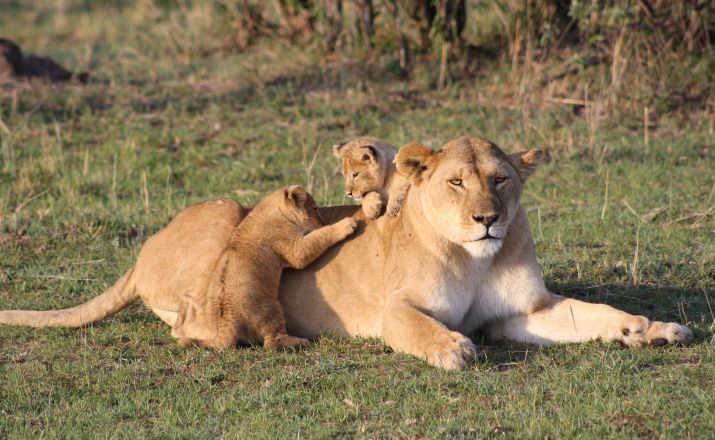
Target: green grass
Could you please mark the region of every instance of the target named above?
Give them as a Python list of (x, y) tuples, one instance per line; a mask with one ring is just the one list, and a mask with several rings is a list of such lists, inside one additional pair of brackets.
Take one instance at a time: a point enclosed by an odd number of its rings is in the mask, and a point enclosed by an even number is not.
[(440, 91), (395, 80), (388, 60), (371, 66), (338, 60), (317, 64), (319, 55), (311, 45), (294, 49), (266, 42), (242, 54), (188, 55), (160, 38), (162, 26), (173, 31), (168, 19), (143, 20), (136, 8), (113, 12), (100, 8), (90, 11), (70, 2), (64, 27), (57, 24), (49, 6), (9, 6), (0, 17), (2, 36), (18, 40), (26, 51), (37, 51), (80, 69), (89, 69), (97, 81), (84, 87), (35, 84), (30, 89), (0, 92), (0, 168), (0, 308), (54, 308), (75, 305), (105, 290), (131, 265), (146, 238), (187, 205), (210, 198), (231, 197), (249, 204), (279, 185), (312, 181), (315, 198), (323, 204), (347, 203), (330, 145), (366, 133), (400, 144), (417, 140), (434, 147), (460, 135), (483, 135), (511, 151), (515, 145), (549, 148), (553, 159), (533, 176), (524, 195), (543, 273), (551, 290), (589, 301), (601, 301), (651, 318), (688, 322), (697, 337), (691, 346), (626, 350), (617, 345), (594, 343), (545, 348), (473, 338), (484, 354), (464, 372), (443, 372), (416, 358), (393, 353), (377, 340), (343, 341), (326, 336), (303, 352), (275, 354), (256, 347), (223, 352), (178, 348), (166, 327), (139, 303), (102, 322), (81, 330), (0, 327), (0, 438), (151, 437), (432, 437), (594, 438), (617, 437), (710, 438), (715, 430), (715, 343), (713, 337), (715, 298), (715, 170), (712, 115), (695, 110), (687, 116), (659, 115), (646, 146), (640, 114), (595, 119), (558, 106), (538, 103), (525, 112), (520, 104), (495, 98), (500, 85), (490, 76), (461, 80)]

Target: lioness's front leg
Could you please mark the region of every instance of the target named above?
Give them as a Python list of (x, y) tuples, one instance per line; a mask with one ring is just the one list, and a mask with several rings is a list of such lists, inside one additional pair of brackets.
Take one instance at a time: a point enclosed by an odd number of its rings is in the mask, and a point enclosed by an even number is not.
[(546, 306), (532, 313), (502, 320), (492, 323), (488, 329), (491, 336), (497, 338), (507, 338), (517, 341), (547, 345), (555, 343), (582, 342), (599, 339), (605, 341), (618, 341), (629, 347), (638, 347), (646, 345), (661, 345), (669, 343), (689, 343), (692, 339), (692, 332), (688, 327), (675, 323), (652, 321), (643, 316), (632, 315), (607, 305), (590, 303), (551, 294), (551, 299)]
[(432, 365), (447, 369), (463, 369), (476, 355), (476, 349), (471, 340), (459, 332), (451, 331), (443, 324), (421, 311), (406, 300), (394, 300), (385, 307), (382, 334), (383, 340), (395, 350), (424, 358)]

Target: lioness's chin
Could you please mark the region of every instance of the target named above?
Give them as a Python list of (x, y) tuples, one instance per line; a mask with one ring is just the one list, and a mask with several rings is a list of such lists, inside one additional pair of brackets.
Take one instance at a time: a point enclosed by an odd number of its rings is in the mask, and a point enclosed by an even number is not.
[(494, 238), (493, 239), (489, 239), (467, 242), (463, 244), (464, 249), (468, 252), (471, 257), (476, 258), (488, 258), (494, 256), (498, 252), (502, 245), (503, 240)]

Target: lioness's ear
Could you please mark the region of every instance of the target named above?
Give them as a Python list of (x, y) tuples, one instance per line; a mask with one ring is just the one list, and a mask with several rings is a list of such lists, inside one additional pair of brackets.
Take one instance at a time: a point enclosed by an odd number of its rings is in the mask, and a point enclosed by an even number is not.
[(293, 204), (299, 209), (303, 209), (305, 203), (307, 199), (307, 193), (302, 186), (298, 185), (291, 185), (284, 190), (284, 195), (287, 201)]
[(420, 144), (407, 144), (400, 148), (394, 160), (398, 172), (404, 176), (409, 178), (415, 183), (421, 179), (423, 174), (430, 166), (434, 161), (434, 151), (428, 147)]
[(342, 159), (343, 147), (348, 144), (346, 142), (333, 145), (332, 148), (333, 154), (338, 158)]
[(538, 165), (546, 160), (546, 154), (540, 150), (535, 149), (529, 151), (510, 154), (508, 159), (517, 172), (522, 182), (526, 180), (534, 171)]
[(360, 147), (363, 152), (362, 157), (361, 155), (361, 160), (365, 162), (369, 161), (377, 164), (378, 158), (378, 153), (376, 148), (373, 145), (367, 144)]

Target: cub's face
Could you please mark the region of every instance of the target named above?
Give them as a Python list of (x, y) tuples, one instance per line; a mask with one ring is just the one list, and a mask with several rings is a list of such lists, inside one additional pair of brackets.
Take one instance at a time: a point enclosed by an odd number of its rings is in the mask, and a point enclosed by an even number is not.
[(384, 188), (387, 170), (387, 164), (383, 152), (375, 144), (380, 143), (359, 138), (346, 144), (333, 146), (334, 153), (341, 161), (341, 169), (344, 179), (345, 195), (359, 201), (368, 193), (372, 191), (378, 191)]
[(519, 208), (519, 200), (523, 183), (543, 155), (537, 150), (508, 156), (492, 143), (483, 139), (465, 137), (449, 142), (438, 152), (434, 152), (426, 147), (413, 144), (402, 147), (396, 159), (398, 171), (410, 177), (423, 214), (428, 223), (447, 240), (461, 246), (474, 257), (491, 257), (499, 250), (508, 232), (509, 226)]

